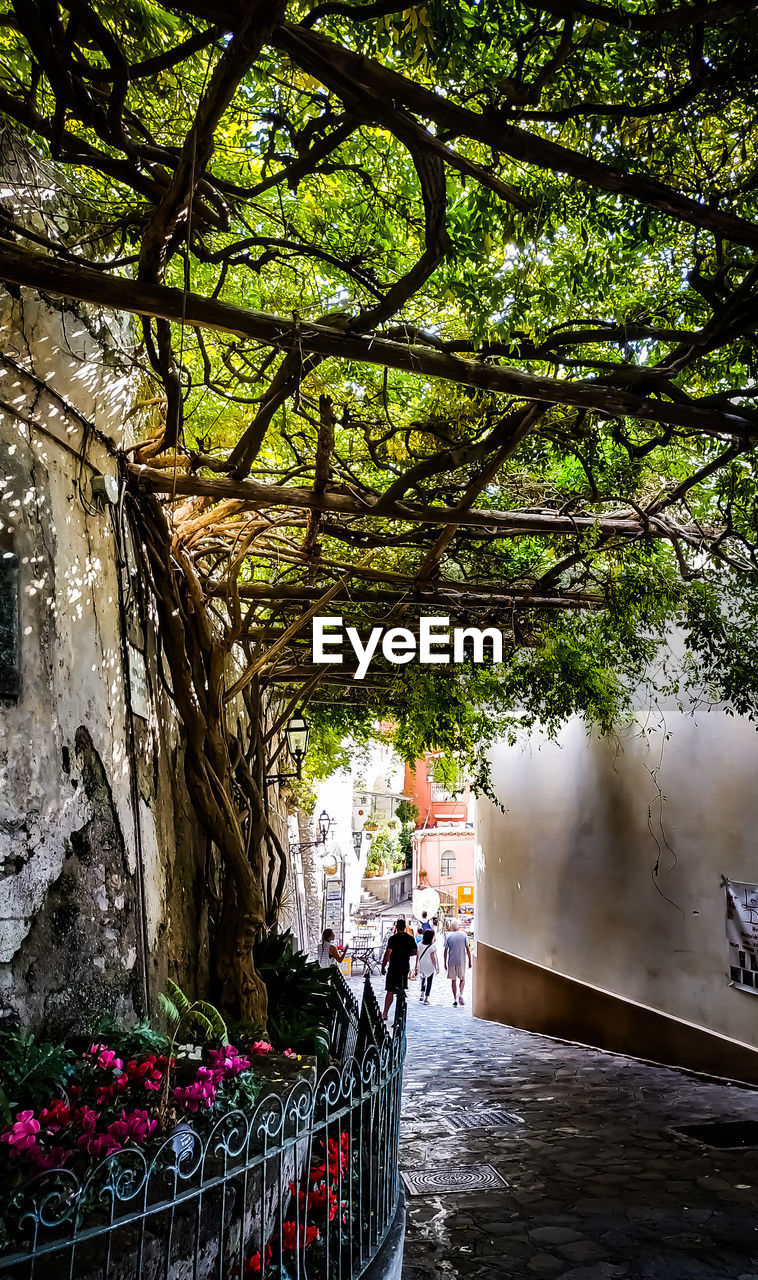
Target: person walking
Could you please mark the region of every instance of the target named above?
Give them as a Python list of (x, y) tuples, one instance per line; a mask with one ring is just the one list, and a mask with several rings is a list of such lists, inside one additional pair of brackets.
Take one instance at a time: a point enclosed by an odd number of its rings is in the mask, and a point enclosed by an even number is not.
[(407, 990), (411, 959), (419, 953), (414, 937), (406, 931), (406, 922), (404, 918), (399, 918), (396, 923), (394, 933), (389, 937), (381, 968), (382, 976), (387, 972), (385, 1005), (382, 1017), (386, 1021), (395, 995)]
[(471, 953), (468, 940), (465, 934), (459, 931), (458, 921), (453, 919), (450, 923), (444, 946), (444, 960), (448, 979), (451, 980), (454, 1007), (465, 1004), (463, 993), (465, 984), (466, 960), (470, 969), (472, 964)]
[(323, 968), (328, 968), (332, 964), (341, 962), (347, 950), (347, 945), (340, 947), (334, 944), (334, 931), (327, 927), (323, 932), (317, 955), (318, 964)]
[(421, 988), (420, 1001), (428, 1005), (434, 975), (439, 972), (439, 966), (435, 941), (435, 934), (433, 929), (428, 929), (422, 932), (422, 940), (419, 948), (417, 966), (421, 981)]

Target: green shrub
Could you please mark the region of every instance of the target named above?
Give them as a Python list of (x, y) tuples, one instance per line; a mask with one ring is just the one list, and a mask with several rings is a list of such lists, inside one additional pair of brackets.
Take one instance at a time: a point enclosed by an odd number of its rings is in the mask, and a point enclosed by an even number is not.
[(266, 985), (269, 1003), (268, 1024), (272, 1042), (278, 1049), (290, 1048), (296, 1052), (313, 1053), (322, 1061), (329, 1057), (331, 1014), (330, 997), (331, 983), (330, 972), (312, 961), (299, 949), (290, 929), (282, 933), (273, 931), (257, 942), (254, 949), (256, 969)]
[(47, 1104), (52, 1096), (65, 1095), (68, 1083), (75, 1072), (75, 1053), (62, 1045), (47, 1042), (37, 1043), (32, 1035), (21, 1031), (13, 1031), (0, 1036), (0, 1117), (4, 1123), (10, 1122), (13, 1114), (22, 1106), (30, 1106), (36, 1109)]
[(398, 835), (399, 824), (393, 821), (382, 826), (373, 835), (367, 859), (366, 870), (367, 874), (376, 874), (383, 864), (387, 874), (402, 870), (405, 864), (405, 858), (400, 846)]

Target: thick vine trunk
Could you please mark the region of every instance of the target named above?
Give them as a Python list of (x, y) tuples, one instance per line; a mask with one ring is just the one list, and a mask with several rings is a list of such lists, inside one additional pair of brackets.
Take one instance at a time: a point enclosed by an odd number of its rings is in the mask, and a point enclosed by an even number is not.
[(217, 947), (216, 964), (221, 987), (220, 1003), (224, 1010), (262, 1030), (266, 1025), (267, 1005), (266, 986), (254, 968), (253, 949), (261, 924), (257, 911), (253, 911), (239, 898), (237, 884), (229, 877), (226, 885)]
[(223, 908), (216, 958), (223, 1011), (260, 1029), (266, 1025), (267, 989), (255, 970), (253, 945), (265, 926), (263, 875), (267, 822), (263, 794), (264, 763), (260, 724), (261, 706), (257, 686), (247, 693), (245, 709), (252, 726), (250, 759), (246, 753), (242, 726), (235, 735), (226, 721), (225, 680), (227, 664), (235, 636), (233, 630), (219, 632), (218, 623), (210, 620), (191, 561), (182, 547), (172, 543), (166, 517), (155, 499), (142, 496), (131, 506), (132, 525), (155, 595), (161, 644), (171, 675), (171, 691), (186, 733), (185, 776), (188, 792), (198, 823), (219, 849), (225, 873)]

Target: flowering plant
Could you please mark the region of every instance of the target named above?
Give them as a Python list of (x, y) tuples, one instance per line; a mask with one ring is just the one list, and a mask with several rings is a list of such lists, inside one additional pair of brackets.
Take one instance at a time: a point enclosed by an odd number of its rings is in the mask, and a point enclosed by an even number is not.
[[(63, 1094), (49, 1098), (44, 1106), (18, 1108), (0, 1135), (0, 1159), (8, 1160), (11, 1172), (50, 1169), (103, 1158), (131, 1145), (142, 1147), (185, 1117), (198, 1121), (222, 1108), (254, 1104), (262, 1086), (252, 1069), (252, 1058), (270, 1053), (273, 1047), (266, 1041), (255, 1041), (246, 1055), (231, 1044), (202, 1050), (200, 1056), (177, 1059), (164, 1053), (148, 1052), (125, 1061), (114, 1048), (97, 1040), (72, 1060), (72, 1069)], [(167, 1106), (162, 1108), (161, 1097), (165, 1092)]]
[(306, 1249), (318, 1242), (323, 1242), (323, 1235), (340, 1213), (342, 1226), (347, 1224), (347, 1202), (340, 1199), (340, 1178), (344, 1179), (350, 1168), (350, 1140), (348, 1132), (341, 1132), (339, 1139), (320, 1140), (310, 1166), (302, 1179), (302, 1187), (293, 1181), (289, 1183), (293, 1204), (297, 1209), (296, 1217), (283, 1221), (280, 1233), (275, 1233), (266, 1244), (262, 1256), (260, 1250), (249, 1256), (243, 1265), (243, 1276), (260, 1276), (263, 1270), (267, 1274), (276, 1246), (280, 1244), (282, 1257), (295, 1253), (299, 1248)]

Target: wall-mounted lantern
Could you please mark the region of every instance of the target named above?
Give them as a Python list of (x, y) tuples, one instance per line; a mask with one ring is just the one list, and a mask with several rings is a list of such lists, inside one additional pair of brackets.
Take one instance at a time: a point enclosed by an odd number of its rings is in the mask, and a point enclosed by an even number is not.
[(301, 712), (295, 712), (291, 717), (286, 726), (284, 732), (287, 748), (295, 766), (295, 773), (279, 773), (267, 776), (265, 780), (267, 784), (289, 780), (300, 780), (303, 764), (307, 751), (310, 733), (310, 729)]

